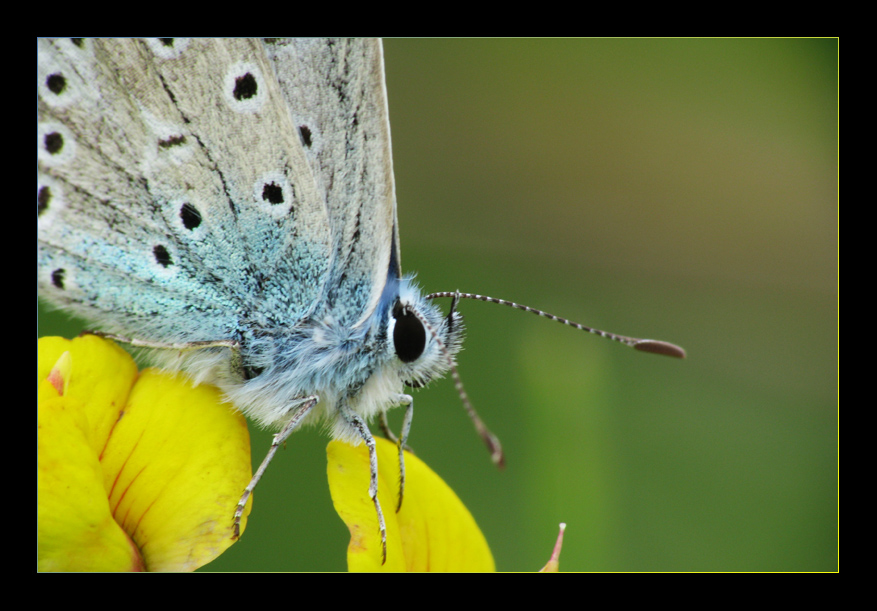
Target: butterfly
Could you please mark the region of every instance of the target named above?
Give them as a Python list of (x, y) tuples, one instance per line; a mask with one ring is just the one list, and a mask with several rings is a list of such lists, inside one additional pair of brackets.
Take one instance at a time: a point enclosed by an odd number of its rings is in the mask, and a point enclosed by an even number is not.
[[(41, 298), (93, 322), (110, 337), (134, 346), (153, 348), (156, 357), (202, 381), (216, 383), (235, 406), (260, 425), (280, 429), (264, 462), (243, 494), (234, 518), (237, 527), (246, 501), (278, 447), (302, 424), (328, 422), (333, 437), (368, 445), (371, 467), (369, 494), (376, 510), (386, 559), (386, 527), (377, 494), (377, 455), (368, 422), (377, 417), (399, 447), (401, 505), (404, 488), (404, 456), (413, 414), (413, 398), (404, 391), (452, 372), (463, 402), (496, 463), (502, 464), (502, 447), (473, 410), (456, 373), (454, 358), (462, 345), (463, 321), (455, 306), (464, 297), (515, 306), (652, 352), (683, 356), (673, 344), (611, 335), (510, 302), (465, 293), (422, 294), (410, 276), (402, 274), (382, 42), (374, 39), (61, 39), (38, 41), (38, 287)], [(395, 437), (386, 425), (385, 412), (396, 405), (406, 409), (400, 435)], [(450, 296), (450, 311), (444, 314), (431, 300)]]

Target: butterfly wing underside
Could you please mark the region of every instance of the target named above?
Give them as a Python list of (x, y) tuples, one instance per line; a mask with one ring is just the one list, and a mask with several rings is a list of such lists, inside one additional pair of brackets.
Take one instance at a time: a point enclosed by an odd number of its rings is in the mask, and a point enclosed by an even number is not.
[(375, 39), (268, 39), (265, 45), (317, 180), (317, 188), (326, 201), (333, 238), (333, 262), (323, 304), (326, 312), (347, 325), (356, 326), (374, 311), (386, 281), (392, 254), (395, 276), (399, 276), (399, 247), (389, 122), (381, 40)]
[(380, 43), (376, 41), (140, 40), (66, 40), (38, 40), (38, 285), (43, 296), (111, 329), (171, 342), (232, 338), (243, 324), (266, 328), (288, 326), (326, 309), (352, 324), (370, 315), (385, 283), (394, 237), (395, 204)]

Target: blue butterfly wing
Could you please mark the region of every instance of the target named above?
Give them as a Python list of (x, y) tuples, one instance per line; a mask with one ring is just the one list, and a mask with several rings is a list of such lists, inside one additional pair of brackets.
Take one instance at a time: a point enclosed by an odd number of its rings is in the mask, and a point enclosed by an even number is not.
[(335, 244), (325, 196), (321, 192), (264, 45), (260, 40), (64, 40), (38, 40), (38, 285), (42, 296), (109, 329), (161, 341), (215, 340), (233, 337), (243, 327), (292, 326), (315, 310), (329, 282)]
[(374, 313), (388, 279), (399, 278), (399, 247), (389, 122), (381, 41), (374, 39), (271, 39), (265, 44), (317, 183), (317, 190), (326, 203), (332, 238), (330, 273), (314, 316), (329, 316), (344, 326), (355, 328), (364, 323)]

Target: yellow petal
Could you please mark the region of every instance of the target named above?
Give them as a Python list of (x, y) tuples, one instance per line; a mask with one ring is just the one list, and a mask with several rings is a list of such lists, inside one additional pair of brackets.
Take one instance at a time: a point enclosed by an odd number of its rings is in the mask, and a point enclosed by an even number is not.
[[(117, 520), (139, 545), (149, 571), (193, 570), (213, 559), (233, 543), (232, 516), (236, 505), (251, 476), (249, 439), (244, 418), (222, 402), (220, 391), (209, 384), (194, 387), (181, 376), (148, 369), (143, 372), (132, 392), (123, 418), (118, 422), (104, 452), (103, 461), (105, 472), (114, 477), (108, 498)], [(246, 527), (246, 512), (241, 531)]]
[(87, 419), (77, 401), (59, 396), (51, 384), (45, 380), (38, 393), (44, 399), (38, 402), (38, 571), (121, 571), (142, 570), (143, 566), (139, 551), (112, 517), (105, 491), (103, 472), (90, 441)]
[[(56, 399), (61, 406), (54, 405), (50, 390), (58, 394), (51, 382), (42, 382), (38, 393), (40, 414), (38, 473), (39, 490), (38, 507), (40, 568), (44, 570), (129, 570), (138, 566), (154, 571), (192, 570), (207, 563), (232, 544), (232, 516), (240, 495), (250, 478), (249, 436), (243, 416), (232, 410), (215, 387), (206, 384), (195, 387), (182, 376), (147, 369), (138, 376), (130, 356), (113, 343), (92, 335), (70, 341), (53, 338), (41, 340), (38, 351), (38, 376), (46, 376), (61, 353), (68, 351), (72, 359), (70, 380), (64, 396)], [(103, 562), (118, 557), (123, 543), (137, 552), (135, 562)], [(90, 516), (88, 529), (70, 523), (65, 514), (76, 516), (82, 512)], [(65, 540), (91, 551), (79, 555), (75, 549), (63, 550)], [(79, 503), (88, 494), (85, 508), (65, 509), (63, 502)], [(62, 535), (42, 532), (61, 523)], [(71, 560), (63, 565), (48, 559), (65, 556)], [(79, 556), (101, 560), (102, 564), (91, 564)], [(248, 506), (241, 526), (245, 529)], [(96, 506), (105, 512), (96, 517)]]
[(86, 335), (72, 340), (58, 337), (41, 338), (38, 342), (38, 384), (47, 377), (63, 352), (69, 352), (73, 361), (69, 383), (64, 396), (80, 401), (81, 408), (89, 424), (89, 438), (99, 456), (127, 401), (129, 393), (137, 378), (137, 367), (130, 355), (115, 343), (93, 335)]
[(495, 571), (495, 564), (485, 539), (468, 510), (452, 490), (425, 463), (406, 451), (406, 486), (401, 510), (396, 514), (399, 474), (397, 447), (383, 438), (376, 438), (379, 469), (379, 497), (387, 527), (387, 561), (381, 566), (381, 540), (374, 506), (368, 495), (370, 473), (367, 447), (363, 444), (355, 447), (339, 441), (332, 441), (327, 448), (329, 484), (335, 509), (351, 531), (351, 539), (348, 549), (348, 567), (350, 571)]

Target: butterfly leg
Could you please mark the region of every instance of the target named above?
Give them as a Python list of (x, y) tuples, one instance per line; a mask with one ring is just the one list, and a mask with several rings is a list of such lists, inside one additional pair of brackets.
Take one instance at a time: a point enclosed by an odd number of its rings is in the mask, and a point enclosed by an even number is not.
[(399, 439), (393, 432), (390, 428), (386, 415), (386, 412), (381, 412), (379, 418), (379, 424), (383, 433), (385, 437), (393, 443), (398, 445)]
[(400, 478), (398, 500), (396, 511), (398, 513), (401, 508), (403, 499), (405, 483), (405, 470), (404, 451), (407, 446), (407, 441), (411, 427), (413, 415), (413, 398), (409, 395), (399, 395), (400, 404), (406, 405), (405, 413), (399, 439), (397, 441), (399, 456)]
[(382, 545), (382, 566), (386, 561), (387, 552), (386, 533), (386, 525), (378, 497), (378, 462), (376, 450), (376, 443), (365, 422), (359, 415), (350, 410), (345, 401), (340, 401), (339, 410), (345, 421), (355, 428), (367, 446), (369, 452), (370, 466), (370, 475), (369, 496), (373, 501), (377, 515)]
[(396, 513), (400, 511), (404, 494), (405, 480), (405, 472), (404, 451), (412, 451), (407, 443), (407, 439), (410, 432), (413, 413), (413, 397), (404, 394), (397, 396), (398, 404), (407, 406), (402, 426), (401, 437), (397, 437), (390, 428), (386, 416), (386, 412), (381, 412), (379, 422), (385, 437), (397, 445), (399, 452), (400, 478), (398, 499)]
[(267, 468), (278, 448), (300, 424), (302, 420), (318, 402), (318, 397), (314, 396), (302, 398), (300, 404), (292, 409), (292, 416), (284, 427), (273, 439), (272, 444), (267, 455), (260, 465), (250, 482), (245, 489), (242, 496), (237, 505), (234, 515), (234, 538), (238, 538), (240, 534), (240, 522), (248, 499)]
[(236, 340), (219, 340), (197, 341), (174, 343), (157, 342), (137, 339), (99, 331), (87, 330), (82, 333), (94, 335), (136, 347), (184, 351), (191, 350), (222, 347), (229, 348), (231, 352), (231, 370), (244, 378), (244, 371), (240, 348), (240, 343)]
[[(394, 444), (399, 444), (399, 439), (390, 428), (386, 415), (386, 412), (381, 412), (379, 416), (379, 425), (384, 436)], [(410, 453), (414, 454), (415, 453), (412, 447), (406, 443), (404, 445), (404, 449)], [(407, 404), (406, 400), (400, 399), (400, 404)], [(407, 395), (402, 395), (402, 397), (407, 397)]]
[(235, 340), (194, 341), (190, 342), (172, 343), (156, 342), (121, 336), (114, 334), (97, 331), (86, 331), (84, 333), (101, 337), (136, 347), (179, 350), (189, 350), (218, 347), (225, 347), (230, 348), (233, 352), (238, 353), (240, 349), (240, 343)]

